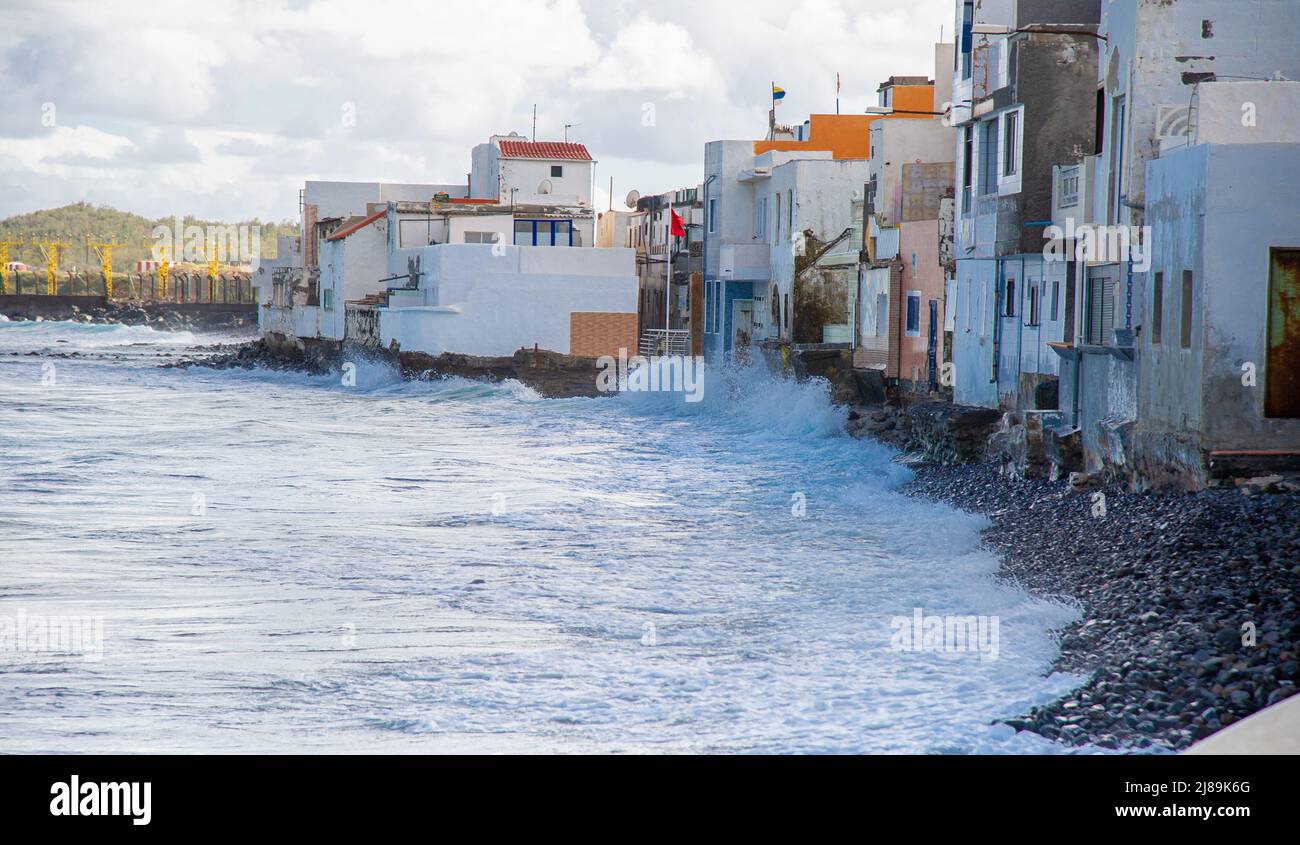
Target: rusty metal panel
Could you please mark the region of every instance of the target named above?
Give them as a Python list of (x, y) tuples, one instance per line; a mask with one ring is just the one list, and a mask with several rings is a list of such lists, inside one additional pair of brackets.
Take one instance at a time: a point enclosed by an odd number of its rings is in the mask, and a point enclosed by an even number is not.
[(1300, 249), (1272, 249), (1270, 267), (1267, 362), (1265, 372), (1266, 389), (1265, 416), (1277, 418), (1300, 418)]

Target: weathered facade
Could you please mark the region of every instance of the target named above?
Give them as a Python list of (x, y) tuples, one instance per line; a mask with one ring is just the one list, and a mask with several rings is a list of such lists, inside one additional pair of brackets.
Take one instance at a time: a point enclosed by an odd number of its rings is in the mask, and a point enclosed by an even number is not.
[[(1053, 163), (1091, 153), (1095, 139), (1094, 102), (1099, 2), (1071, 2), (982, 5), (974, 18), (967, 3), (957, 4), (962, 25), (954, 81), (954, 99), (969, 91), (970, 106), (953, 105), (953, 121), (957, 128), (954, 238), (955, 268), (952, 370), (954, 400), (963, 404), (1037, 409), (1046, 401), (1054, 410), (1058, 358), (1051, 347), (1066, 337), (1068, 267), (1047, 257), (1045, 233), (1053, 214)], [(977, 25), (993, 33), (974, 33)]]

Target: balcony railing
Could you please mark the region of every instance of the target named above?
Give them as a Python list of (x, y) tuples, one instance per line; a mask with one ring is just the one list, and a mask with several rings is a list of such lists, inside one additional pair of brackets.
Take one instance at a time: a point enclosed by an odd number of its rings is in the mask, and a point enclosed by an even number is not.
[(688, 330), (673, 330), (651, 329), (645, 331), (640, 338), (638, 353), (643, 356), (662, 356), (666, 355), (681, 356), (686, 356), (690, 354), (690, 334)]

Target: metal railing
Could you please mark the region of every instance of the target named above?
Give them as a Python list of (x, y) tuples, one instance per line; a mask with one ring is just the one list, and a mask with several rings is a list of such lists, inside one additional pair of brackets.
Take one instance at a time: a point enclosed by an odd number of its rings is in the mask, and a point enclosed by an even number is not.
[(665, 355), (686, 356), (690, 355), (690, 334), (688, 330), (674, 330), (652, 329), (644, 332), (640, 338), (638, 351), (641, 356), (661, 356)]

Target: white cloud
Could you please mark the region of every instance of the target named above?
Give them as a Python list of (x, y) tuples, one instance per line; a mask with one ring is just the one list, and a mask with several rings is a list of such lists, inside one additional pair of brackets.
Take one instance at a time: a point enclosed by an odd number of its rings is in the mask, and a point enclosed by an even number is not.
[[(932, 43), (953, 17), (953, 0), (750, 0), (744, 4), (703, 0), (511, 0), (477, 3), (329, 0), (190, 0), (162, 4), (121, 0), (11, 0), (0, 41), (0, 160), (0, 216), (84, 199), (156, 216), (193, 212), (207, 217), (281, 219), (297, 213), (297, 188), (305, 178), (456, 182), (466, 178), (470, 147), (496, 132), (531, 132), (533, 103), (538, 105), (538, 137), (560, 138), (567, 123), (599, 160), (595, 181), (605, 193), (612, 174), (616, 198), (633, 186), (648, 193), (699, 181), (705, 140), (762, 136), (772, 79), (788, 90), (779, 118), (789, 124), (834, 107), (834, 73), (843, 74), (843, 111), (857, 111), (874, 102), (876, 85), (890, 74), (932, 74)], [(44, 102), (56, 106), (56, 126), (42, 124)], [(642, 121), (645, 102), (657, 112), (653, 126)]]
[(719, 92), (725, 89), (722, 74), (711, 57), (695, 48), (690, 32), (681, 25), (641, 17), (619, 31), (599, 60), (573, 82), (577, 91), (634, 91), (657, 92), (673, 96), (682, 96), (689, 92)]

